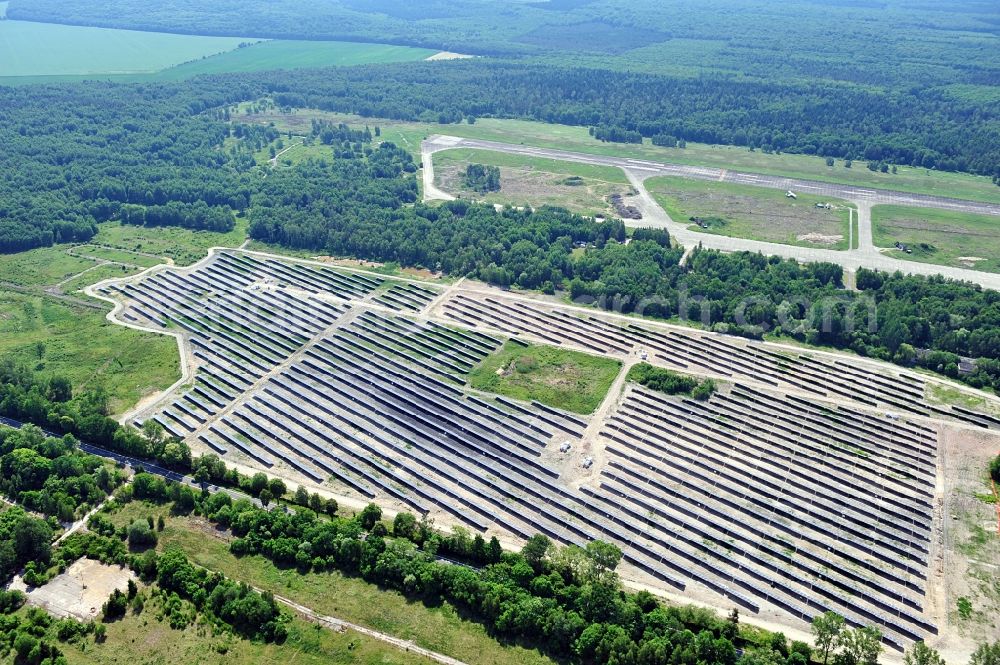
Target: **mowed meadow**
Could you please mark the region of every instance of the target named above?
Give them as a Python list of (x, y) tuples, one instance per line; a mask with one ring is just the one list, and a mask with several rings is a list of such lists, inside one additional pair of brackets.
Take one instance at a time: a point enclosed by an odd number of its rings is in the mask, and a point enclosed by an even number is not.
[[(5, 20), (0, 20), (0, 84), (24, 84), (98, 78), (123, 81), (177, 80), (203, 74), (410, 61), (426, 59), (434, 54), (435, 50), (378, 44), (325, 41), (268, 41), (243, 37), (221, 37), (162, 33)], [(0, 1), (0, 17), (4, 17), (7, 3)]]

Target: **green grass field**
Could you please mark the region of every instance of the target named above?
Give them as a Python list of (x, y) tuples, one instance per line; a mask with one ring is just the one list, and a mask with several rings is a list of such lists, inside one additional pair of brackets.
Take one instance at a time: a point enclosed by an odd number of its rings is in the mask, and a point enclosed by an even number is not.
[(142, 268), (146, 268), (163, 263), (162, 259), (131, 251), (115, 248), (106, 247), (96, 244), (87, 244), (78, 247), (69, 249), (70, 254), (84, 258), (90, 258), (96, 261), (103, 260)]
[[(656, 177), (646, 181), (646, 188), (676, 222), (689, 223), (691, 216), (709, 220), (707, 228), (691, 226), (699, 231), (735, 237), (787, 244), (848, 250), (849, 219), (850, 213), (847, 201), (799, 193), (797, 200), (788, 198), (784, 191), (731, 183), (695, 180), (676, 177)], [(834, 209), (817, 208), (816, 203), (830, 203)]]
[[(110, 305), (85, 306), (82, 289), (103, 279), (126, 276), (162, 261), (136, 252), (168, 256), (181, 264), (192, 263), (205, 256), (207, 248), (214, 245), (237, 246), (245, 239), (245, 221), (241, 219), (237, 228), (229, 234), (190, 231), (177, 228), (143, 228), (104, 223), (93, 244), (48, 247), (10, 255), (0, 255), (0, 356), (10, 355), (43, 372), (68, 376), (79, 389), (101, 385), (108, 391), (113, 412), (125, 412), (147, 394), (167, 387), (180, 378), (176, 342), (172, 337), (140, 332), (107, 322), (105, 315)], [(123, 270), (119, 264), (101, 265), (95, 258), (126, 263), (136, 266)], [(41, 358), (36, 351), (38, 343), (45, 345)]]
[[(606, 197), (615, 192), (624, 194), (631, 191), (623, 172), (615, 168), (480, 150), (462, 148), (434, 153), (436, 185), (444, 191), (493, 204), (536, 207), (542, 205), (558, 206), (581, 214), (606, 216), (615, 214)], [(501, 170), (501, 191), (482, 194), (465, 187), (463, 173), (470, 163), (498, 166)]]
[(115, 264), (98, 265), (90, 270), (76, 276), (63, 283), (60, 289), (63, 293), (78, 296), (82, 296), (85, 288), (91, 285), (109, 278), (122, 278), (138, 272), (137, 270), (123, 269), (122, 266)]
[(884, 205), (872, 207), (873, 243), (879, 247), (894, 247), (895, 242), (901, 242), (912, 249), (912, 254), (893, 249), (890, 253), (905, 259), (1000, 273), (1000, 216), (972, 214), (954, 211)]
[(618, 184), (628, 184), (628, 181), (621, 169), (605, 166), (572, 162), (468, 148), (457, 148), (439, 152), (434, 155), (435, 164), (464, 163), (476, 163), (513, 168), (528, 168), (549, 173), (564, 175), (571, 175)]
[(468, 380), (473, 388), (524, 400), (535, 400), (553, 407), (581, 414), (590, 414), (599, 406), (620, 371), (621, 363), (616, 360), (543, 345), (522, 346), (508, 341), (502, 349), (488, 357), (470, 372)]
[(66, 246), (57, 246), (36, 249), (14, 254), (0, 255), (0, 285), (4, 282), (21, 286), (32, 286), (45, 287), (50, 286), (94, 266), (95, 262), (85, 258), (72, 256), (65, 251)]
[[(91, 78), (128, 82), (184, 79), (203, 74), (239, 72), (423, 60), (434, 54), (435, 50), (370, 43), (321, 41), (264, 41), (247, 38), (173, 34), (5, 20), (0, 22), (0, 83), (10, 85), (81, 80)], [(1, 17), (8, 3), (0, 3)], [(242, 42), (250, 45), (238, 48)]]
[(101, 224), (97, 235), (92, 240), (92, 244), (105, 246), (127, 251), (171, 258), (178, 265), (184, 266), (192, 264), (205, 257), (209, 248), (214, 246), (227, 247), (237, 247), (245, 241), (248, 225), (246, 218), (237, 218), (235, 228), (227, 234), (209, 231), (195, 231), (178, 227), (140, 227), (111, 222)]
[(245, 39), (234, 37), (211, 37), (168, 34), (14, 21), (1, 21), (0, 26), (0, 77), (77, 75), (130, 74), (156, 72), (178, 64), (234, 49)]
[[(176, 341), (171, 337), (140, 332), (108, 322), (102, 310), (75, 306), (48, 296), (16, 293), (0, 289), (0, 356), (12, 356), (45, 374), (58, 374), (68, 377), (79, 390), (101, 385), (108, 391), (112, 410), (116, 413), (126, 410), (151, 391), (165, 389), (180, 377)], [(44, 344), (44, 352), (39, 356), (36, 346), (39, 342)]]
[(122, 619), (107, 623), (107, 636), (103, 642), (97, 643), (89, 636), (70, 643), (58, 643), (54, 633), (49, 636), (63, 651), (69, 662), (75, 665), (128, 665), (169, 663), (175, 665), (252, 665), (263, 663), (293, 663), (300, 665), (354, 664), (363, 665), (423, 665), (427, 660), (354, 631), (336, 632), (309, 623), (297, 617), (288, 626), (289, 638), (281, 645), (257, 643), (222, 632), (216, 632), (204, 625), (193, 625), (181, 630), (172, 629), (165, 619), (157, 618), (161, 610), (159, 600), (148, 598), (141, 613), (128, 612)]
[(476, 665), (552, 665), (552, 661), (533, 650), (501, 643), (489, 636), (481, 625), (463, 619), (448, 605), (431, 607), (409, 600), (395, 591), (384, 591), (358, 578), (346, 577), (338, 573), (315, 573), (301, 574), (294, 569), (282, 569), (260, 556), (236, 557), (229, 552), (227, 535), (216, 531), (212, 526), (197, 518), (171, 516), (169, 506), (153, 506), (134, 501), (108, 517), (118, 525), (128, 524), (132, 519), (144, 519), (148, 515), (164, 515), (166, 524), (160, 538), (159, 548), (172, 544), (180, 546), (194, 563), (293, 600), (318, 612), (347, 620), (412, 641), (421, 646)]
[(857, 160), (849, 170), (840, 159), (833, 167), (826, 166), (825, 159), (818, 156), (753, 152), (741, 147), (688, 143), (685, 149), (654, 146), (647, 140), (641, 145), (605, 143), (590, 137), (588, 128), (528, 121), (482, 118), (472, 125), (461, 124), (411, 123), (300, 109), (292, 114), (273, 113), (254, 117), (257, 122), (274, 122), (280, 130), (307, 131), (311, 117), (318, 117), (355, 124), (379, 125), (383, 128), (382, 139), (392, 141), (419, 155), (419, 142), (431, 134), (442, 134), (573, 151), (590, 154), (608, 155), (698, 166), (717, 167), (767, 175), (801, 178), (833, 183), (943, 196), (995, 203), (1000, 203), (1000, 189), (988, 177), (899, 166), (896, 174), (869, 171), (863, 162)]
[(396, 62), (423, 60), (434, 54), (434, 50), (391, 45), (349, 42), (269, 41), (190, 62), (162, 71), (155, 77), (159, 80), (170, 80), (183, 79), (202, 74), (256, 71)]

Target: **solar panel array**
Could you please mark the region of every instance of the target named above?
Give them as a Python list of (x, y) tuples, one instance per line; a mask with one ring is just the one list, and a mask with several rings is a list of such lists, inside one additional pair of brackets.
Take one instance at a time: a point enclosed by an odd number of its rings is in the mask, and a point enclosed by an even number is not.
[[(315, 335), (332, 324), (348, 310), (347, 302), (371, 293), (382, 283), (381, 279), (237, 253), (222, 252), (192, 271), (162, 270), (145, 279), (106, 287), (106, 291), (123, 299), (127, 304), (121, 315), (125, 321), (150, 327), (181, 330), (187, 334), (198, 368), (194, 387), (153, 418), (171, 435), (182, 439), (190, 435), (277, 365), (281, 364)], [(265, 464), (271, 461), (263, 456), (258, 461)]]
[(453, 321), (471, 327), (530, 337), (546, 343), (576, 347), (586, 351), (617, 355), (629, 354), (635, 350), (645, 351), (651, 363), (689, 373), (708, 374), (728, 380), (746, 382), (833, 399), (848, 399), (870, 408), (891, 409), (910, 414), (951, 419), (987, 428), (1000, 428), (1000, 419), (963, 408), (928, 404), (925, 399), (926, 382), (922, 377), (903, 371), (891, 377), (858, 364), (806, 352), (779, 351), (764, 343), (695, 331), (651, 327), (597, 315), (583, 315), (544, 305), (491, 297), (476, 299), (458, 293), (445, 302), (444, 315)]
[(374, 299), (374, 301), (396, 311), (420, 311), (430, 304), (439, 294), (437, 290), (412, 283), (394, 284), (384, 292)]
[[(837, 610), (855, 624), (879, 624), (896, 647), (937, 632), (925, 613), (933, 493), (937, 460), (936, 433), (920, 424), (870, 415), (864, 407), (893, 405), (907, 412), (925, 412), (922, 378), (904, 375), (898, 381), (849, 363), (795, 354), (714, 336), (663, 329), (511, 299), (454, 295), (445, 302), (444, 315), (462, 329), (412, 315), (436, 301), (437, 289), (239, 252), (221, 252), (192, 270), (166, 270), (106, 288), (128, 303), (121, 315), (125, 321), (185, 332), (198, 365), (194, 387), (150, 415), (171, 434), (207, 446), (225, 458), (295, 475), (358, 497), (393, 500), (420, 513), (441, 512), (473, 529), (502, 531), (524, 539), (541, 532), (560, 543), (584, 544), (598, 538), (618, 544), (632, 569), (681, 591), (692, 585), (752, 613), (766, 609), (807, 621), (826, 610)], [(563, 478), (566, 459), (553, 452), (565, 440), (580, 441), (590, 421), (543, 405), (475, 393), (464, 386), (465, 373), (502, 345), (508, 334), (620, 357), (644, 349), (657, 364), (730, 378), (735, 387), (704, 402), (672, 398), (633, 386), (600, 428), (594, 479), (578, 488)], [(848, 396), (859, 408), (825, 406), (804, 395)]]
[(608, 459), (597, 488), (583, 491), (610, 508), (617, 509), (641, 529), (660, 534), (665, 554), (689, 566), (696, 579), (738, 601), (740, 593), (755, 603), (769, 603), (805, 620), (832, 609), (858, 624), (879, 624), (896, 645), (937, 632), (924, 615), (937, 450), (935, 431), (916, 424), (879, 419), (850, 409), (829, 408), (798, 398), (787, 398), (738, 386), (729, 394), (715, 394), (707, 403), (671, 397), (634, 387), (603, 431)]

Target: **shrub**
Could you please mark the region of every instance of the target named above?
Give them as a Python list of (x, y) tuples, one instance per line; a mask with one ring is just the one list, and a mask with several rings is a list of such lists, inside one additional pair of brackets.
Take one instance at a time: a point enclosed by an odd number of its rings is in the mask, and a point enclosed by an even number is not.
[(145, 522), (135, 521), (130, 524), (127, 532), (127, 536), (129, 547), (134, 550), (143, 549), (157, 545), (158, 539), (156, 532)]

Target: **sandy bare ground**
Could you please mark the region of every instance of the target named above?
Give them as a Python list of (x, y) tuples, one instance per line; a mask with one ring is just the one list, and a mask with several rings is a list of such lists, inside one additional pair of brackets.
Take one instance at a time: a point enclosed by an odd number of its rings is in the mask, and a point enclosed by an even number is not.
[(42, 608), (54, 615), (63, 618), (71, 617), (83, 621), (89, 621), (97, 618), (103, 605), (115, 589), (125, 591), (129, 580), (135, 580), (136, 576), (129, 569), (117, 566), (109, 566), (94, 560), (83, 558), (73, 563), (65, 572), (59, 575), (43, 586), (29, 589), (18, 575), (8, 589), (17, 589), (26, 593), (29, 604)]
[(833, 245), (843, 240), (844, 236), (842, 235), (825, 235), (818, 233), (808, 233), (797, 236), (797, 239), (801, 241), (806, 241), (811, 243)]
[(475, 57), (475, 56), (447, 51), (441, 51), (424, 59), (428, 61), (453, 60), (458, 59), (467, 59)]
[[(993, 492), (987, 481), (987, 467), (989, 460), (1000, 452), (1000, 434), (945, 427), (940, 438), (941, 466), (939, 473), (941, 524), (933, 536), (928, 604), (941, 628), (941, 635), (936, 646), (950, 663), (965, 663), (978, 642), (1000, 638), (1000, 541), (995, 506), (983, 500)], [(960, 597), (968, 599), (972, 607), (971, 615), (961, 616), (958, 610)]]

